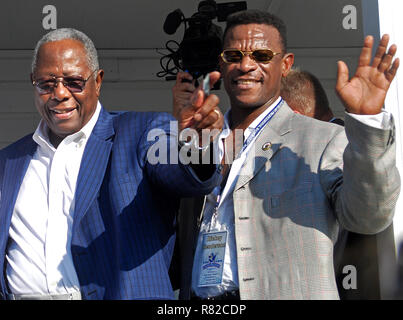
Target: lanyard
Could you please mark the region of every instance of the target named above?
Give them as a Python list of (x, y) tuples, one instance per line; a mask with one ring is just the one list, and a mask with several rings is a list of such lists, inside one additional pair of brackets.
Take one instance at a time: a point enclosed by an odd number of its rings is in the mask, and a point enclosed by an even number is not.
[[(252, 142), (260, 133), (262, 130), (273, 117), (279, 109), (282, 104), (283, 100), (282, 97), (279, 102), (277, 104), (260, 122), (248, 137), (246, 141), (244, 141), (243, 146), (241, 150), (236, 158), (238, 158), (247, 148)], [(218, 186), (218, 192), (216, 202), (214, 206), (213, 213), (209, 229), (210, 231), (212, 226), (215, 226), (215, 223), (217, 218), (218, 212), (218, 208), (221, 198), (222, 192), (225, 186)], [(228, 174), (229, 176), (229, 171)]]
[(259, 135), (261, 131), (266, 125), (273, 117), (275, 115), (283, 101), (282, 97), (279, 102), (277, 104), (272, 110), (272, 111), (267, 114), (260, 122), (253, 131), (248, 137), (246, 141), (244, 143), (242, 149), (239, 154), (238, 156), (243, 152), (244, 152), (251, 142)]

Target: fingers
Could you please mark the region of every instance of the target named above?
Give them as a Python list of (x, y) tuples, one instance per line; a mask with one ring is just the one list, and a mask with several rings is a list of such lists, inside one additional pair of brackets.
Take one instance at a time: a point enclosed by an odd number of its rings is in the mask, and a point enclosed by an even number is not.
[[(216, 95), (212, 94), (206, 97), (200, 85), (196, 90), (192, 84), (180, 82), (184, 79), (193, 79), (188, 73), (178, 73), (177, 77), (177, 81), (173, 89), (174, 101), (174, 116), (187, 126), (198, 130), (212, 128), (222, 128), (223, 122), (223, 117), (218, 107), (219, 99)], [(212, 72), (210, 75), (210, 86), (213, 87), (215, 83), (220, 79), (220, 72)]]
[(195, 128), (198, 130), (205, 129), (211, 129), (209, 130), (216, 129), (222, 129), (224, 122), (224, 117), (221, 112), (218, 108), (215, 108), (207, 114), (201, 121), (195, 124)]
[(192, 76), (188, 73), (184, 72), (179, 72), (177, 75), (176, 82), (172, 89), (174, 96), (180, 92), (191, 92), (191, 93), (196, 89), (194, 85), (195, 81)]
[[(389, 76), (394, 75), (397, 70), (398, 64), (392, 63), (394, 57), (397, 51), (397, 46), (393, 43), (389, 48), (389, 50), (387, 50), (390, 38), (388, 34), (384, 34), (380, 41), (372, 63), (372, 67), (377, 68), (380, 73), (388, 72)], [(393, 69), (389, 70), (391, 68), (391, 64)]]
[(381, 39), (375, 55), (373, 61), (372, 66), (378, 69), (379, 72), (383, 73), (388, 81), (391, 82), (395, 76), (400, 64), (400, 60), (398, 59), (393, 60), (395, 55), (397, 51), (397, 46), (394, 44), (391, 45), (387, 51), (387, 49), (390, 38), (388, 34), (384, 34)]
[(191, 74), (190, 74), (186, 72), (178, 72), (176, 79), (176, 84), (179, 84), (185, 82), (192, 82), (194, 80)]
[(368, 66), (370, 64), (372, 53), (372, 49), (374, 40), (372, 36), (367, 36), (364, 41), (364, 45), (361, 51), (358, 63), (358, 67), (364, 66)]
[[(195, 122), (199, 123), (203, 121), (203, 119), (207, 117), (214, 109), (218, 108), (219, 99), (216, 95), (212, 94), (207, 97), (204, 102), (201, 98), (202, 103), (197, 109), (197, 110), (193, 118), (194, 118)], [(201, 93), (200, 95), (201, 97), (203, 92), (198, 91)], [(196, 101), (200, 103), (200, 100)]]
[(372, 65), (373, 67), (378, 68), (387, 49), (387, 46), (389, 41), (389, 37), (386, 33), (381, 39), (376, 52)]
[(207, 128), (210, 126), (220, 118), (223, 118), (221, 113), (213, 110), (218, 109), (219, 98), (216, 95), (212, 94), (205, 99), (204, 98), (204, 93), (200, 90), (198, 90), (192, 99), (192, 103), (190, 107), (184, 108), (179, 112), (176, 118), (183, 122), (186, 122), (189, 127), (196, 129), (202, 129)]
[(202, 106), (204, 99), (204, 93), (199, 87), (198, 89), (194, 91), (190, 98), (191, 104), (195, 113), (196, 113), (201, 106)]
[(176, 89), (182, 91), (182, 92), (193, 93), (196, 89), (196, 88), (193, 83), (189, 83), (185, 82), (186, 83), (183, 83), (176, 85)]
[(342, 61), (338, 61), (338, 69), (336, 87), (336, 91), (339, 92), (340, 92), (348, 82), (349, 80), (349, 71), (347, 65)]
[(393, 59), (397, 49), (396, 45), (392, 45), (389, 49), (387, 54), (384, 54), (380, 63), (378, 67), (378, 70), (383, 73), (386, 71), (388, 71), (392, 64)]
[[(172, 87), (173, 103), (173, 114), (175, 118), (179, 119), (181, 111), (185, 108), (191, 105), (191, 98), (194, 91), (196, 90), (192, 76), (188, 73), (184, 72), (178, 72), (175, 85)], [(182, 82), (185, 80), (191, 82)]]
[[(193, 92), (191, 99), (191, 103), (195, 112), (196, 117), (196, 121), (200, 121), (199, 115), (197, 115), (199, 113), (198, 109), (202, 106), (203, 103), (205, 98), (206, 98), (203, 90), (202, 89), (202, 85), (198, 85), (200, 86), (194, 91)], [(220, 73), (216, 71), (209, 73), (210, 77), (210, 88), (212, 88), (216, 82), (220, 79)], [(201, 113), (203, 117), (205, 114), (202, 109)]]
[(220, 72), (216, 71), (210, 73), (210, 87), (212, 88), (217, 81), (219, 80), (221, 75)]
[(393, 63), (391, 68), (385, 72), (385, 76), (389, 82), (392, 82), (395, 76), (400, 64), (400, 61), (397, 57)]

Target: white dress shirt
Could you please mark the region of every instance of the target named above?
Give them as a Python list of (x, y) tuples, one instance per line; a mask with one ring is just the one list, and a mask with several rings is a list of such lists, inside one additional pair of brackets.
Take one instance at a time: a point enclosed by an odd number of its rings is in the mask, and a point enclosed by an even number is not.
[(39, 145), (30, 162), (19, 191), (13, 212), (10, 229), (9, 242), (6, 254), (6, 274), (10, 293), (17, 294), (63, 294), (79, 291), (80, 286), (73, 262), (71, 251), (72, 228), (74, 217), (76, 183), (85, 146), (99, 117), (101, 106), (98, 101), (96, 110), (89, 122), (78, 132), (68, 136), (62, 141), (56, 150), (49, 140), (48, 127), (42, 119), (33, 136), (33, 140)]
[[(220, 187), (217, 187), (207, 196), (203, 214), (203, 220), (201, 224), (194, 260), (192, 274), (192, 289), (195, 294), (202, 298), (212, 297), (220, 295), (225, 292), (239, 289), (236, 242), (235, 233), (234, 205), (232, 193), (237, 181), (239, 173), (248, 153), (254, 146), (255, 137), (247, 147), (232, 164), (227, 181), (219, 199), (218, 213), (214, 223), (212, 223), (212, 218), (215, 205), (217, 200), (217, 196), (220, 192)], [(203, 234), (209, 231), (228, 231), (225, 253), (222, 284), (215, 286), (199, 287), (198, 283), (201, 269)], [(370, 126), (378, 128), (387, 129), (390, 127), (391, 120), (391, 114), (385, 111), (375, 115), (362, 115), (348, 114), (356, 119)], [(244, 132), (244, 141), (246, 141), (250, 135), (264, 118), (269, 114), (280, 101), (280, 97), (254, 120)], [(224, 127), (219, 138), (220, 143), (218, 145), (220, 158), (224, 157), (224, 147), (223, 140), (228, 137), (230, 133), (229, 122), (229, 110), (225, 115)], [(270, 125), (269, 121), (266, 125)]]

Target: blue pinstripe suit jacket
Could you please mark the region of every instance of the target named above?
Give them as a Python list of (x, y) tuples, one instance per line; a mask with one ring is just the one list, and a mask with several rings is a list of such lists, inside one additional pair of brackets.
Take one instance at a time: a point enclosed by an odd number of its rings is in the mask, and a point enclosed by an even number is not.
[[(174, 297), (168, 273), (175, 241), (175, 216), (180, 196), (208, 194), (221, 178), (218, 170), (209, 180), (202, 182), (193, 176), (190, 168), (180, 164), (164, 164), (152, 165), (146, 161), (147, 150), (155, 142), (147, 140), (147, 133), (153, 128), (169, 129), (169, 121), (174, 119), (169, 115), (158, 113), (142, 113), (128, 112), (111, 114), (102, 109), (100, 115), (87, 144), (82, 160), (77, 183), (71, 248), (75, 267), (80, 283), (83, 299), (170, 299)], [(12, 213), (19, 189), (30, 161), (37, 147), (30, 134), (0, 151), (0, 270), (4, 270), (6, 249)], [(7, 292), (5, 276), (3, 271), (0, 277), (0, 294)]]

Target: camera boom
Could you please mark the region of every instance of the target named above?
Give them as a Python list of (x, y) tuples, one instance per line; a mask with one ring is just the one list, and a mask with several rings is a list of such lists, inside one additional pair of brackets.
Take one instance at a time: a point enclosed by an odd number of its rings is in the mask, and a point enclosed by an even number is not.
[[(222, 28), (211, 21), (216, 18), (220, 22), (225, 21), (228, 15), (235, 12), (248, 9), (245, 1), (222, 3), (218, 4), (213, 0), (204, 0), (199, 3), (198, 7), (198, 11), (187, 19), (179, 8), (168, 14), (163, 26), (164, 32), (171, 35), (176, 32), (181, 23), (185, 23), (185, 31), (183, 39), (179, 45), (176, 51), (168, 47), (168, 43), (172, 42), (172, 40), (168, 41), (166, 46), (170, 53), (162, 57), (160, 61), (163, 71), (156, 75), (160, 77), (166, 77), (166, 80), (174, 80), (179, 70), (187, 71), (196, 79), (218, 69), (218, 59), (222, 49)], [(173, 62), (175, 67), (168, 67)], [(163, 62), (169, 60), (164, 66)]]

